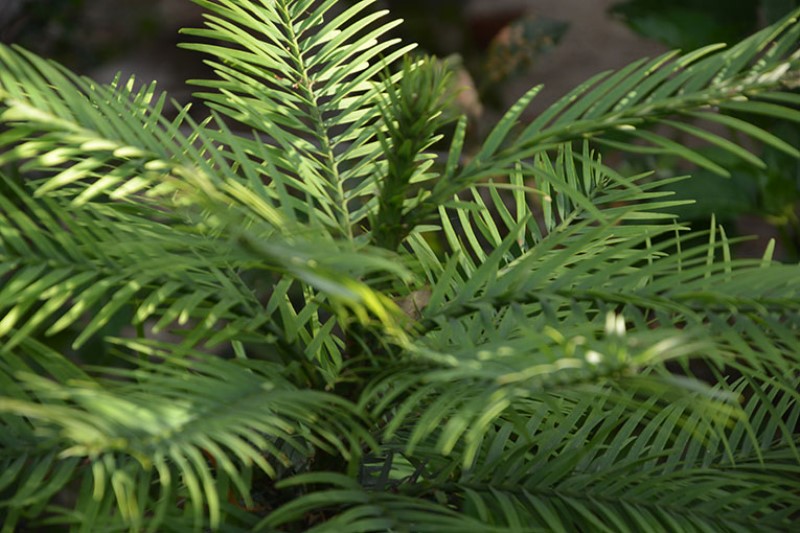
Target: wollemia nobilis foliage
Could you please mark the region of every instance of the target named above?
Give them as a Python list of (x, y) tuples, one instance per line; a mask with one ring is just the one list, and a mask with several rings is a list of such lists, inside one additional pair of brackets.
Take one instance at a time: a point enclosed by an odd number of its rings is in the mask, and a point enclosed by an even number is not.
[(206, 55), (215, 77), (194, 82), (207, 108), (190, 114), (151, 85), (121, 79), (104, 86), (17, 47), (0, 47), (0, 504), (3, 531), (360, 531), (787, 531), (800, 516), (798, 429), (800, 318), (800, 267), (772, 260), (770, 247), (760, 260), (737, 259), (722, 226), (692, 232), (670, 212), (678, 203), (661, 188), (673, 179), (656, 174), (627, 175), (602, 163), (601, 150), (672, 155), (724, 176), (730, 171), (706, 150), (677, 143), (677, 132), (754, 166), (765, 164), (747, 148), (762, 143), (797, 158), (798, 148), (760, 125), (765, 116), (800, 122), (798, 12), (740, 43), (645, 59), (586, 81), (529, 123), (519, 119), (539, 90), (535, 87), (512, 106), (476, 150), (465, 149), (467, 125), (451, 104), (453, 80), (442, 62), (412, 55), (412, 47), (390, 37), (396, 22), (370, 0), (349, 4), (328, 0), (194, 0), (207, 10), (204, 28), (184, 31), (190, 48)]

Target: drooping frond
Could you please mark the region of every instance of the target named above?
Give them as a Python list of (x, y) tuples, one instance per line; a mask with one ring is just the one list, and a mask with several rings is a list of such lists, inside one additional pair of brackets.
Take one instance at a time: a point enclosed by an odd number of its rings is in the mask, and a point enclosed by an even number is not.
[[(155, 363), (140, 359), (133, 370), (105, 368), (99, 378), (59, 383), (29, 374), (18, 374), (31, 399), (4, 398), (0, 404), (3, 415), (25, 416), (32, 428), (17, 435), (3, 453), (11, 457), (30, 452), (36, 466), (7, 470), (7, 476), (26, 474), (31, 468), (49, 469), (56, 453), (70, 459), (58, 467), (79, 470), (79, 460), (91, 459), (93, 467), (83, 473), (91, 478), (79, 497), (100, 506), (106, 498), (117, 502), (122, 518), (136, 525), (144, 517), (151, 503), (150, 484), (156, 481), (160, 492), (158, 514), (188, 497), (199, 524), (206, 504), (211, 524), (216, 528), (220, 519), (220, 504), (227, 496), (219, 493), (219, 477), (225, 478), (238, 495), (250, 501), (250, 489), (243, 475), (244, 469), (256, 466), (272, 478), (285, 470), (300, 471), (317, 449), (351, 456), (366, 437), (356, 410), (341, 398), (325, 393), (299, 389), (286, 379), (282, 365), (243, 360), (232, 361), (196, 356), (191, 360), (170, 358), (169, 352), (147, 344), (120, 340), (121, 345), (144, 350), (139, 356), (168, 358)], [(72, 474), (60, 473), (35, 492), (23, 490), (4, 505), (25, 508), (51, 495)], [(62, 449), (42, 448), (57, 438)]]
[[(765, 29), (728, 49), (721, 45), (713, 45), (681, 55), (671, 52), (651, 60), (642, 59), (616, 72), (603, 72), (577, 87), (518, 131), (519, 118), (541, 88), (534, 88), (513, 105), (493, 130), (472, 160), (437, 184), (430, 198), (430, 206), (441, 204), (467, 185), (498, 173), (500, 168), (511, 169), (518, 160), (558, 147), (562, 143), (586, 138), (627, 151), (675, 155), (722, 175), (729, 175), (725, 169), (697, 151), (671, 140), (662, 130), (684, 132), (760, 167), (765, 164), (739, 145), (709, 130), (709, 125), (719, 124), (799, 158), (799, 150), (748, 121), (747, 117), (767, 115), (800, 122), (800, 113), (794, 108), (800, 101), (791, 91), (793, 80), (786, 75), (800, 70), (800, 36), (799, 11), (795, 10), (780, 23)], [(663, 127), (658, 133), (649, 128), (657, 125)], [(454, 150), (460, 152), (461, 146), (454, 143)]]
[[(715, 433), (705, 433), (694, 406), (695, 394), (673, 399), (650, 417), (642, 417), (644, 410), (629, 414), (598, 399), (570, 403), (569, 416), (561, 418), (563, 426), (537, 430), (531, 423), (527, 435), (508, 424), (488, 438), (484, 450), (493, 454), (463, 475), (464, 505), (478, 512), (487, 522), (514, 525), (505, 509), (514, 509), (524, 523), (538, 524), (545, 528), (594, 529), (609, 531), (632, 531), (666, 525), (681, 530), (713, 529), (727, 531), (756, 528), (773, 531), (784, 530), (799, 507), (792, 481), (798, 470), (798, 462), (789, 435), (778, 430), (784, 417), (794, 421), (798, 415), (797, 398), (786, 398), (756, 427), (740, 421), (737, 430), (723, 429)], [(749, 416), (773, 403), (777, 390), (766, 384), (763, 397), (750, 399), (746, 409)], [(741, 381), (722, 385), (726, 393), (752, 394)], [(503, 505), (503, 500), (517, 502), (514, 506)], [(766, 487), (765, 478), (773, 479)], [(533, 414), (534, 421), (543, 414)]]
[(517, 401), (498, 417), (478, 443), (478, 453), (465, 465), (459, 443), (449, 459), (436, 452), (429, 440), (408, 451), (397, 439), (386, 443), (383, 457), (375, 457), (361, 481), (370, 491), (323, 474), (297, 478), (297, 482), (332, 484), (342, 487), (300, 498), (271, 515), (263, 524), (275, 525), (281, 521), (326, 512), (334, 505), (340, 513), (325, 525), (335, 523), (343, 530), (383, 531), (393, 513), (385, 509), (385, 494), (435, 499), (441, 507), (428, 509), (416, 519), (420, 531), (449, 530), (457, 525), (441, 516), (456, 508), (461, 514), (461, 526), (489, 531), (636, 531), (657, 529), (735, 531), (746, 530), (785, 531), (800, 509), (794, 484), (800, 468), (788, 426), (798, 423), (798, 398), (785, 393), (787, 387), (797, 387), (797, 378), (781, 379), (780, 387), (767, 383), (756, 387), (742, 379), (719, 383), (717, 395), (746, 395), (746, 419), (738, 418), (735, 426), (710, 426), (702, 408), (704, 392), (686, 390), (681, 396), (669, 394), (670, 387), (639, 389), (629, 381), (616, 393), (644, 395), (636, 404), (620, 402), (613, 391), (590, 387), (588, 380), (583, 390), (566, 384), (530, 401)]
[[(2, 351), (10, 350), (25, 338), (42, 330), (49, 337), (80, 323), (83, 330), (73, 343), (77, 349), (121, 312), (133, 312), (132, 324), (141, 328), (150, 320), (156, 332), (173, 323), (184, 324), (203, 316), (206, 328), (231, 317), (233, 308), (241, 312), (248, 309), (253, 320), (259, 304), (247, 290), (226, 272), (234, 265), (223, 247), (197, 233), (169, 231), (167, 223), (176, 219), (153, 211), (149, 219), (108, 204), (97, 205), (90, 209), (82, 206), (59, 205), (58, 199), (44, 197), (35, 201), (19, 186), (7, 181), (10, 195), (0, 194), (0, 255), (3, 261), (5, 281), (1, 290), (3, 318), (0, 322), (0, 337), (4, 338)], [(88, 311), (94, 312), (87, 322)], [(132, 301), (140, 304), (129, 308)]]
[[(132, 324), (142, 328), (153, 316), (155, 333), (173, 324), (201, 320), (187, 340), (190, 345), (206, 339), (207, 329), (225, 321), (225, 335), (213, 341), (226, 340), (241, 332), (274, 332), (251, 290), (241, 280), (235, 269), (264, 267), (282, 273), (294, 272), (300, 280), (336, 295), (339, 302), (354, 303), (356, 312), (364, 306), (364, 287), (351, 286), (331, 262), (348, 255), (335, 244), (309, 246), (304, 253), (279, 236), (293, 232), (307, 235), (255, 190), (242, 187), (238, 172), (252, 173), (244, 163), (234, 170), (215, 144), (224, 133), (210, 137), (181, 110), (177, 119), (170, 121), (161, 118), (166, 96), (155, 98), (153, 84), (135, 92), (132, 79), (126, 84), (98, 85), (23, 51), (3, 48), (1, 59), (6, 69), (17, 73), (18, 79), (3, 78), (0, 88), (5, 107), (1, 118), (8, 127), (1, 144), (12, 146), (0, 156), (1, 163), (21, 165), (20, 170), (42, 176), (32, 182), (16, 183), (9, 173), (0, 199), (5, 283), (2, 291), (5, 310), (0, 326), (9, 348), (42, 327), (51, 336), (79, 322), (90, 309), (96, 312), (74, 343), (79, 347), (133, 301), (138, 301)], [(223, 233), (238, 246), (219, 241), (225, 226), (205, 223), (205, 228), (190, 227), (199, 217), (198, 206), (220, 210), (234, 206), (247, 213), (236, 222), (260, 221), (259, 232)], [(246, 243), (259, 241), (259, 253), (243, 253)], [(202, 191), (222, 190), (209, 203)], [(228, 145), (235, 145), (226, 129)], [(26, 191), (33, 184), (34, 198)], [(293, 330), (306, 328), (301, 322)]]
[(40, 173), (38, 195), (45, 195), (58, 191), (73, 198), (76, 206), (100, 197), (122, 199), (146, 190), (150, 196), (155, 194), (158, 186), (172, 173), (178, 174), (191, 168), (203, 166), (203, 158), (190, 148), (193, 141), (182, 133), (188, 108), (179, 108), (176, 119), (168, 120), (162, 116), (166, 103), (166, 94), (156, 95), (155, 84), (143, 85), (137, 91), (133, 77), (126, 81), (118, 79), (107, 87), (77, 76), (57, 64), (45, 61), (28, 52), (3, 46), (0, 50), (0, 67), (5, 73), (15, 72), (14, 78), (7, 74), (0, 78), (0, 99), (3, 103), (2, 122), (8, 128), (0, 141), (0, 164), (18, 163), (24, 172)]
[[(796, 422), (797, 398), (780, 397), (784, 391), (767, 384), (746, 404), (747, 415), (758, 424), (740, 421), (735, 431), (728, 428), (710, 434), (703, 429), (703, 418), (695, 409), (696, 395), (677, 396), (654, 412), (640, 408), (632, 412), (599, 396), (577, 399), (561, 398), (542, 403), (520, 404), (521, 411), (487, 434), (476, 462), (459, 473), (455, 482), (443, 481), (460, 494), (458, 500), (467, 513), (489, 524), (504, 525), (515, 531), (522, 525), (552, 530), (572, 530), (631, 531), (656, 529), (733, 531), (755, 529), (770, 531), (784, 531), (800, 508), (793, 484), (798, 472), (798, 461), (782, 419), (790, 414), (790, 422)], [(741, 380), (721, 385), (728, 393), (753, 394)], [(645, 406), (656, 407), (656, 398), (645, 400)], [(797, 386), (796, 378), (785, 383)]]

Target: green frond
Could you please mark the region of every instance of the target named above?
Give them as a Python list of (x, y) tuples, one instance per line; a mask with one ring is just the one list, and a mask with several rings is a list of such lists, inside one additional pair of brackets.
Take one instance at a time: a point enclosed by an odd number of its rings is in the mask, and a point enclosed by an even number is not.
[[(581, 155), (576, 154), (569, 144), (562, 145), (553, 160), (546, 153), (538, 154), (532, 162), (519, 162), (509, 174), (508, 183), (491, 181), (469, 187), (470, 202), (452, 202), (439, 209), (440, 221), (449, 245), (453, 250), (469, 250), (460, 259), (474, 280), (472, 269), (466, 266), (474, 257), (482, 264), (486, 259), (485, 249), (500, 250), (502, 239), (518, 233), (513, 250), (506, 253), (506, 261), (512, 261), (540, 243), (546, 235), (588, 221), (604, 224), (625, 224), (625, 231), (633, 230), (637, 225), (651, 224), (670, 220), (669, 210), (683, 202), (664, 198), (670, 194), (653, 190), (665, 182), (658, 184), (643, 180), (646, 176), (626, 178), (603, 164), (600, 157), (591, 152), (588, 143), (584, 142)], [(536, 189), (525, 184), (532, 181), (536, 184)], [(506, 206), (513, 206), (513, 212)]]
[[(446, 64), (431, 58), (404, 58), (412, 48), (386, 36), (396, 26), (368, 0), (344, 6), (334, 0), (195, 0), (207, 11), (205, 28), (185, 31), (199, 41), (185, 46), (209, 55), (216, 79), (197, 81), (210, 112), (203, 121), (178, 104), (171, 116), (166, 96), (131, 79), (100, 85), (21, 49), (0, 46), (0, 513), (3, 529), (59, 527), (77, 531), (388, 531), (784, 531), (800, 516), (799, 384), (800, 268), (772, 261), (772, 246), (760, 260), (735, 259), (732, 240), (713, 218), (708, 232), (690, 232), (670, 211), (683, 203), (661, 187), (684, 178), (622, 174), (601, 158), (601, 148), (679, 157), (722, 175), (729, 170), (716, 152), (761, 168), (766, 164), (745, 148), (750, 138), (797, 158), (797, 147), (753, 122), (765, 116), (800, 122), (799, 99), (791, 90), (800, 65), (798, 12), (737, 45), (664, 55), (593, 77), (524, 126), (521, 121), (538, 88), (524, 95), (470, 154), (466, 118), (452, 117)], [(674, 140), (673, 133), (697, 138), (716, 150), (691, 149)], [(437, 153), (444, 135), (452, 136), (447, 153)]]
[(479, 529), (483, 531), (505, 531), (501, 529), (486, 528), (483, 523), (455, 512), (445, 504), (439, 504), (403, 495), (381, 492), (366, 491), (351, 479), (345, 476), (321, 472), (313, 474), (300, 475), (282, 482), (277, 487), (284, 488), (311, 484), (332, 486), (323, 490), (318, 490), (297, 498), (271, 514), (256, 526), (255, 531), (276, 531), (278, 527), (307, 519), (313, 513), (337, 513), (328, 520), (307, 530), (315, 532), (376, 532), (407, 529), (411, 525), (415, 531), (432, 532), (462, 531)]
[(148, 194), (153, 194), (155, 185), (182, 166), (202, 165), (201, 157), (188, 164), (183, 156), (193, 142), (181, 132), (189, 108), (179, 108), (177, 117), (170, 121), (162, 116), (167, 96), (156, 94), (155, 84), (143, 85), (137, 91), (133, 77), (126, 81), (118, 79), (107, 87), (77, 76), (57, 64), (45, 61), (28, 52), (3, 46), (0, 50), (0, 69), (16, 75), (0, 77), (0, 98), (3, 108), (0, 121), (8, 127), (0, 143), (0, 148), (11, 147), (0, 154), (0, 164), (18, 163), (24, 172), (40, 172), (47, 176), (38, 181), (38, 195), (44, 195), (63, 190), (78, 205), (100, 198), (124, 199), (148, 189)]
[[(232, 181), (227, 188), (230, 194), (209, 199), (195, 191), (214, 187), (195, 176), (175, 188), (184, 192), (181, 201), (219, 213), (216, 223), (209, 219), (202, 229), (184, 225), (184, 218), (151, 209), (147, 218), (109, 204), (77, 205), (54, 196), (36, 199), (11, 181), (7, 182), (8, 195), (0, 194), (0, 252), (5, 268), (5, 283), (0, 290), (2, 318), (0, 322), (0, 337), (5, 337), (3, 350), (10, 350), (28, 336), (41, 332), (50, 337), (80, 325), (82, 331), (71, 342), (78, 349), (118, 317), (131, 315), (131, 323), (140, 333), (184, 330), (186, 348), (205, 342), (211, 346), (246, 335), (274, 335), (289, 343), (287, 359), (302, 358), (303, 348), (290, 346), (298, 341), (298, 331), (305, 344), (315, 337), (317, 328), (307, 322), (320, 304), (334, 307), (345, 321), (351, 315), (364, 322), (376, 316), (390, 331), (397, 330), (394, 303), (355, 278), (365, 273), (379, 271), (405, 275), (400, 265), (390, 259), (329, 241), (286, 239), (275, 233), (291, 229), (278, 213)], [(260, 272), (268, 278), (284, 274), (317, 289), (300, 317), (283, 295), (274, 296), (286, 330), (279, 330), (249, 287), (243, 272)]]
[[(566, 531), (587, 529), (605, 531), (676, 530), (736, 531), (757, 529), (784, 531), (799, 510), (794, 482), (800, 467), (786, 440), (772, 438), (776, 427), (789, 414), (796, 421), (797, 399), (775, 402), (776, 389), (767, 383), (764, 395), (754, 395), (747, 404), (747, 415), (764, 421), (757, 425), (708, 425), (698, 392), (672, 396), (669, 385), (650, 389), (625, 389), (627, 394), (642, 392), (648, 398), (634, 409), (608, 394), (599, 394), (597, 389), (555, 391), (535, 401), (518, 402), (499, 419), (480, 441), (480, 451), (474, 461), (464, 465), (457, 453), (449, 462), (428, 445), (408, 451), (388, 440), (386, 455), (372, 466), (375, 476), (362, 478), (361, 487), (351, 479), (318, 474), (299, 477), (295, 483), (331, 484), (341, 488), (309, 493), (276, 512), (261, 524), (273, 527), (292, 518), (302, 520), (315, 513), (338, 512), (319, 528), (338, 527), (342, 532), (370, 526), (382, 531), (390, 526), (393, 513), (378, 502), (392, 494), (419, 499), (424, 496), (447, 495), (447, 505), (462, 512), (462, 526), (491, 531)], [(429, 520), (442, 520), (441, 511), (430, 507), (418, 518), (419, 530), (429, 530)], [(749, 394), (743, 379), (723, 385), (731, 393)], [(436, 526), (449, 531), (448, 520)], [(362, 486), (376, 484), (368, 493)]]
[(41, 331), (52, 336), (80, 323), (83, 331), (73, 342), (75, 347), (81, 346), (120, 313), (131, 313), (133, 326), (141, 327), (158, 317), (152, 327), (156, 331), (173, 324), (186, 325), (189, 320), (204, 319), (207, 328), (229, 319), (233, 308), (249, 309), (252, 318), (260, 304), (229, 272), (236, 264), (229, 247), (191, 231), (175, 231), (167, 225), (172, 217), (151, 211), (151, 218), (129, 213), (111, 204), (102, 204), (89, 208), (47, 197), (35, 200), (16, 184), (6, 182), (11, 195), (0, 194), (0, 255), (6, 268), (5, 281), (1, 290), (3, 318), (0, 322), (0, 337), (5, 337), (2, 350), (10, 350), (25, 338)]
[[(697, 439), (700, 417), (691, 415), (686, 423), (678, 423), (692, 407), (692, 396), (673, 401), (652, 418), (643, 418), (637, 413), (626, 414), (622, 408), (589, 399), (570, 405), (569, 416), (548, 423), (544, 412), (533, 417), (539, 423), (526, 425), (527, 435), (510, 421), (485, 440), (486, 455), (460, 475), (464, 506), (488, 523), (512, 524), (537, 524), (549, 530), (597, 529), (607, 531), (633, 531), (646, 529), (734, 531), (756, 529), (784, 531), (799, 508), (793, 481), (798, 469), (797, 458), (784, 439), (774, 439), (774, 424), (797, 407), (796, 399), (783, 403), (774, 412), (772, 391), (749, 402), (747, 415), (770, 419), (742, 439), (742, 425), (707, 435), (708, 439)], [(744, 393), (742, 380), (726, 385), (733, 392)], [(513, 501), (514, 505), (503, 505), (503, 501)], [(768, 383), (763, 390), (773, 389)]]
[[(25, 387), (38, 401), (0, 398), (2, 413), (26, 417), (32, 424), (31, 443), (59, 439), (62, 448), (39, 457), (37, 468), (45, 472), (53, 465), (60, 470), (77, 468), (78, 460), (91, 459), (92, 492), (85, 496), (101, 502), (105, 497), (115, 499), (122, 517), (135, 525), (155, 502), (161, 500), (157, 507), (176, 505), (181, 493), (174, 484), (179, 480), (193, 506), (196, 522), (202, 522), (203, 507), (207, 505), (209, 522), (216, 527), (221, 519), (220, 503), (227, 496), (218, 492), (217, 478), (224, 475), (234, 491), (249, 502), (251, 497), (244, 473), (254, 465), (273, 478), (283, 471), (297, 471), (310, 461), (314, 450), (340, 453), (344, 457), (355, 457), (362, 439), (368, 439), (356, 410), (338, 397), (323, 393), (297, 389), (281, 375), (283, 366), (252, 361), (230, 361), (196, 356), (191, 360), (165, 359), (155, 364), (140, 359), (133, 370), (103, 368), (106, 378), (80, 382), (58, 383), (30, 375), (19, 375)], [(19, 491), (5, 505), (27, 507), (49, 497), (72, 473), (57, 476), (48, 490)], [(149, 487), (154, 481), (158, 489), (153, 495)], [(53, 464), (56, 452), (63, 460)]]
[(449, 77), (443, 65), (431, 59), (424, 59), (415, 63), (405, 60), (400, 81), (386, 75), (385, 85), (386, 101), (381, 104), (381, 124), (387, 131), (377, 133), (387, 160), (385, 175), (381, 178), (377, 209), (371, 222), (373, 243), (393, 251), (403, 242), (408, 234), (420, 221), (417, 211), (422, 191), (416, 194), (417, 198), (412, 197), (415, 189), (424, 191), (425, 181), (438, 178), (438, 172), (430, 171), (435, 155), (426, 153), (441, 136), (437, 132), (447, 121), (445, 114), (447, 103), (442, 95), (447, 91)]
[(656, 126), (688, 133), (752, 164), (763, 166), (762, 162), (738, 145), (710, 131), (704, 123), (678, 122), (674, 119), (700, 119), (723, 124), (738, 132), (771, 145), (797, 157), (797, 150), (747, 121), (746, 117), (768, 115), (794, 121), (800, 120), (800, 115), (793, 107), (797, 98), (786, 91), (781, 79), (800, 68), (800, 52), (797, 45), (800, 36), (799, 11), (795, 10), (780, 23), (765, 29), (729, 49), (717, 44), (682, 55), (672, 52), (651, 60), (640, 60), (618, 71), (599, 74), (574, 89), (520, 130), (516, 126), (522, 113), (540, 90), (536, 87), (522, 97), (495, 127), (474, 159), (452, 174), (449, 179), (438, 182), (431, 195), (431, 205), (446, 201), (455, 193), (483, 178), (510, 171), (518, 161), (558, 147), (563, 143), (589, 138), (592, 142), (635, 153), (666, 154), (678, 156), (721, 175), (729, 175), (725, 169), (696, 150), (675, 142), (665, 133), (650, 128)]
[[(546, 237), (528, 252), (505, 265), (503, 257), (518, 239), (514, 231), (487, 256), (479, 257), (479, 269), (454, 260), (466, 273), (459, 275), (457, 267), (444, 269), (431, 288), (431, 297), (422, 313), (422, 333), (409, 359), (419, 365), (418, 372), (410, 372), (405, 364), (389, 371), (364, 398), (366, 405), (375, 401), (376, 417), (387, 404), (404, 397), (385, 429), (388, 440), (410, 423), (405, 440), (411, 451), (432, 434), (438, 435), (435, 448), (446, 455), (464, 438), (468, 447), (460, 456), (469, 463), (482, 436), (505, 410), (526, 398), (592, 383), (606, 386), (667, 360), (700, 356), (721, 368), (730, 365), (763, 382), (773, 373), (791, 372), (798, 362), (794, 348), (800, 341), (796, 328), (780, 324), (787, 319), (792, 325), (799, 314), (800, 269), (780, 264), (767, 277), (761, 261), (713, 260), (714, 240), (708, 245), (681, 248), (671, 256), (661, 252), (681, 242), (679, 236), (653, 245), (650, 240), (675, 228), (651, 226), (649, 235), (634, 225), (634, 232), (609, 232), (607, 227), (575, 225)], [(758, 361), (756, 368), (743, 361)], [(732, 406), (718, 405), (727, 413)]]
[(222, 41), (227, 45), (189, 44), (184, 46), (215, 57), (210, 63), (219, 79), (194, 82), (215, 91), (199, 93), (211, 108), (229, 116), (258, 133), (251, 143), (242, 142), (248, 158), (263, 162), (262, 179), (286, 194), (298, 194), (305, 203), (291, 202), (297, 214), (337, 235), (351, 237), (368, 214), (359, 208), (373, 193), (372, 178), (385, 164), (376, 126), (381, 118), (381, 106), (386, 97), (377, 76), (388, 65), (408, 52), (413, 46), (399, 46), (396, 39), (378, 40), (399, 22), (383, 22), (387, 11), (364, 12), (375, 0), (361, 1), (337, 14), (336, 1), (328, 0), (312, 7), (306, 3), (286, 0), (270, 3), (243, 3), (228, 0), (196, 2), (214, 14), (206, 16), (206, 29), (183, 30), (187, 34), (204, 39)]

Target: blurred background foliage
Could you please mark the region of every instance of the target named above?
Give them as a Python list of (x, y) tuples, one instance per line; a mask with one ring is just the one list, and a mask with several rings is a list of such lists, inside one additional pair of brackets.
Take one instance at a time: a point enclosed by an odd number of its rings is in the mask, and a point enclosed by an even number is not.
[(633, 30), (649, 38), (657, 40), (671, 48), (687, 50), (698, 48), (710, 43), (722, 42), (733, 43), (754, 32), (765, 24), (769, 24), (778, 20), (798, 4), (797, 0), (673, 0), (666, 2), (659, 0), (628, 0), (614, 5), (610, 11), (612, 15), (619, 17)]
[[(766, 165), (759, 169), (709, 146), (702, 154), (730, 171), (731, 177), (724, 178), (702, 169), (691, 169), (692, 178), (670, 186), (679, 198), (689, 198), (697, 201), (678, 210), (680, 215), (698, 225), (707, 225), (711, 214), (715, 214), (718, 220), (746, 235), (763, 231), (763, 223), (771, 225), (777, 234), (784, 260), (800, 261), (800, 161), (770, 147), (751, 147)], [(764, 26), (778, 20), (800, 4), (800, 0), (674, 0), (668, 3), (657, 0), (630, 0), (614, 5), (610, 11), (634, 31), (648, 38), (656, 40), (673, 49), (691, 50), (713, 43), (734, 43)], [(795, 122), (764, 117), (757, 121), (758, 126), (778, 136), (792, 146), (800, 148), (800, 129)], [(656, 168), (661, 172), (682, 173), (675, 160), (651, 157), (639, 161), (631, 160), (626, 162), (642, 170)], [(800, 83), (786, 86), (786, 90), (797, 92)], [(687, 139), (677, 139), (683, 142), (692, 142)]]
[(115, 0), (107, 4), (115, 4), (113, 11), (109, 11), (108, 7), (98, 8), (99, 2), (91, 0), (1, 0), (0, 5), (0, 40), (5, 43), (17, 43), (46, 57), (55, 59), (79, 71), (90, 69), (121, 55), (144, 40), (151, 38), (160, 31), (160, 23), (152, 0), (144, 0), (137, 2), (130, 0)]
[[(182, 102), (191, 100), (190, 90), (182, 84), (185, 79), (204, 75), (202, 65), (192, 54), (176, 49), (179, 27), (200, 24), (200, 10), (187, 0), (0, 0), (0, 41), (14, 42), (98, 79), (110, 79), (116, 70), (140, 72), (142, 79), (156, 78), (163, 81), (162, 86)], [(570, 22), (549, 16), (538, 0), (497, 0), (483, 1), (445, 0), (380, 0), (374, 8), (387, 8), (407, 22), (398, 29), (400, 37), (420, 43), (422, 51), (443, 57), (456, 71), (455, 83), (459, 88), (457, 104), (471, 118), (470, 132), (477, 141), (502, 107), (508, 105), (508, 86), (520, 77), (529, 85), (553, 81), (531, 77), (539, 61), (557, 47), (570, 30)], [(693, 174), (692, 178), (672, 186), (678, 197), (696, 199), (696, 203), (681, 209), (680, 214), (697, 225), (706, 225), (712, 213), (735, 233), (778, 236), (780, 258), (800, 260), (800, 162), (773, 149), (754, 146), (750, 148), (767, 164), (761, 169), (721, 154), (711, 146), (702, 153), (731, 172), (729, 179), (655, 155), (629, 156), (619, 162), (611, 153), (607, 159), (630, 172), (654, 169), (663, 174)], [(718, 42), (731, 43), (778, 19), (799, 4), (800, 0), (630, 0), (612, 3), (607, 15), (634, 31), (669, 48), (688, 50)], [(785, 121), (765, 118), (758, 125), (800, 148), (800, 128)], [(742, 256), (760, 253), (763, 242), (750, 249), (740, 248)], [(343, 8), (356, 0), (342, 0)], [(696, 143), (689, 137), (678, 142)], [(588, 65), (587, 76), (596, 72)]]

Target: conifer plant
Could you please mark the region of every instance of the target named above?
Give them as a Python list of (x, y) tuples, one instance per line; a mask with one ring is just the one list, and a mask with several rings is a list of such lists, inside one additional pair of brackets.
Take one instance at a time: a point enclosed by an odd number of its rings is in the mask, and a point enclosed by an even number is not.
[(690, 230), (670, 212), (678, 203), (660, 188), (672, 180), (659, 174), (627, 175), (603, 162), (604, 152), (668, 154), (726, 176), (721, 160), (673, 141), (675, 131), (758, 167), (765, 164), (745, 147), (762, 142), (797, 158), (800, 150), (757, 124), (763, 115), (800, 121), (800, 10), (738, 44), (669, 53), (592, 77), (530, 121), (520, 119), (540, 88), (533, 88), (512, 106), (475, 150), (464, 149), (468, 125), (452, 103), (453, 82), (442, 61), (413, 55), (413, 47), (390, 37), (397, 22), (365, 0), (345, 7), (335, 0), (193, 0), (207, 10), (204, 29), (185, 29), (188, 47), (208, 56), (214, 79), (195, 80), (202, 110), (173, 103), (153, 84), (120, 78), (102, 85), (17, 47), (0, 46), (0, 529), (11, 531), (401, 531), (785, 531), (800, 518), (799, 419), (800, 267), (773, 261), (771, 246), (760, 259), (737, 259), (723, 227)]

